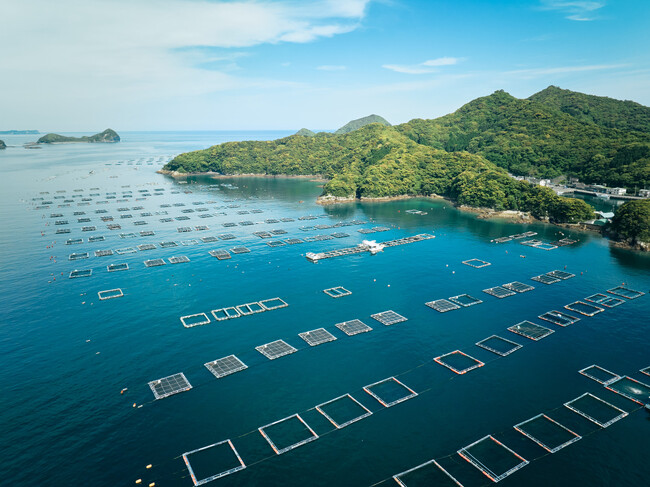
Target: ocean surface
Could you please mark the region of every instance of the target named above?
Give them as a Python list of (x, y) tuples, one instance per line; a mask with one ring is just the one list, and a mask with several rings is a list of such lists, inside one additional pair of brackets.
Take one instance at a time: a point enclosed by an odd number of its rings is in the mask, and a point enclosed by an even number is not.
[[(4, 136), (9, 148), (1, 152), (0, 233), (2, 317), (0, 324), (0, 484), (10, 486), (65, 486), (194, 485), (182, 454), (229, 439), (247, 468), (213, 480), (214, 486), (397, 486), (393, 476), (434, 459), (464, 486), (491, 485), (490, 477), (524, 465), (499, 482), (506, 486), (647, 485), (650, 474), (648, 455), (650, 414), (638, 404), (578, 372), (591, 364), (650, 385), (650, 376), (639, 372), (650, 365), (650, 256), (610, 247), (605, 238), (546, 225), (480, 220), (441, 201), (423, 199), (326, 207), (315, 205), (320, 183), (303, 179), (191, 178), (184, 185), (155, 172), (173, 155), (231, 140), (267, 140), (285, 136), (285, 132), (124, 133), (120, 144), (72, 144), (23, 149), (38, 136)], [(543, 413), (581, 438), (553, 454), (512, 427)], [(198, 482), (241, 465), (228, 442), (187, 456)], [(385, 241), (426, 233), (436, 238), (389, 248), (374, 256), (366, 253), (309, 263), (304, 254), (355, 246), (365, 239)], [(629, 414), (604, 429), (563, 405), (588, 392)], [(562, 307), (621, 285), (647, 294), (588, 317)], [(289, 306), (217, 322), (209, 311), (279, 297)], [(156, 400), (148, 383), (182, 372), (193, 389)], [(495, 244), (494, 239), (528, 231), (547, 244), (566, 237), (577, 242), (549, 250), (522, 245), (523, 238)], [(234, 354), (248, 367), (218, 380), (203, 364)], [(441, 314), (424, 303), (466, 293), (483, 302)], [(471, 451), (486, 469), (485, 475), (455, 452), (489, 435), (521, 456), (519, 460), (491, 439)], [(503, 357), (475, 344), (493, 334), (523, 346)], [(554, 332), (537, 342), (506, 329), (527, 319)], [(515, 280), (535, 287), (530, 291), (499, 299), (482, 291)], [(255, 347), (283, 339), (296, 352), (270, 361)], [(552, 309), (581, 318), (565, 328), (537, 318)], [(357, 318), (373, 330), (349, 337), (334, 325)], [(323, 327), (331, 341), (312, 347), (298, 334)], [(296, 417), (262, 430), (279, 450), (308, 439), (313, 440), (278, 455), (258, 429), (298, 413), (311, 432)], [(546, 447), (562, 443), (560, 431), (545, 424), (537, 434)], [(549, 285), (530, 278), (557, 269), (575, 276)], [(446, 359), (458, 368), (485, 364), (460, 375), (432, 360), (455, 350), (463, 351)], [(339, 425), (369, 412), (373, 413), (339, 429), (314, 407), (346, 394), (352, 396), (322, 407)], [(370, 316), (389, 309), (407, 319), (388, 326)], [(206, 312), (209, 324), (185, 328), (179, 317)], [(402, 478), (405, 486), (432, 485), (420, 469)], [(208, 252), (244, 246), (251, 250), (220, 261)], [(333, 299), (322, 291), (341, 285), (352, 294)], [(98, 292), (120, 288), (124, 296), (100, 301)], [(491, 263), (479, 269), (462, 263), (471, 258)], [(71, 271), (91, 269), (92, 276), (70, 278)], [(433, 463), (427, 473), (451, 481)], [(165, 266), (147, 267), (143, 261), (164, 258)], [(382, 403), (363, 388), (391, 377), (398, 379), (369, 388)], [(109, 272), (106, 266), (125, 263), (129, 270)], [(170, 264), (173, 257), (186, 256), (190, 262)], [(378, 228), (384, 230), (365, 235), (358, 230)], [(274, 231), (270, 239), (252, 233)], [(70, 261), (72, 253), (88, 257)], [(113, 255), (95, 256), (104, 249)]]

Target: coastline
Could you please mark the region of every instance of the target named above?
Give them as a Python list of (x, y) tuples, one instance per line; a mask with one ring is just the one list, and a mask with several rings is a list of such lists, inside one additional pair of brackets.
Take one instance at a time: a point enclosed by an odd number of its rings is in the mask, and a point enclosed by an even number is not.
[[(542, 223), (571, 230), (598, 234), (602, 237), (607, 239), (612, 247), (643, 252), (650, 252), (650, 244), (640, 243), (631, 244), (623, 241), (614, 240), (607, 235), (602, 228), (589, 226), (583, 223), (554, 223), (546, 219), (535, 218), (531, 213), (514, 210), (497, 210), (489, 208), (480, 208), (463, 205), (459, 205), (451, 198), (434, 194), (429, 195), (402, 195), (379, 197), (362, 197), (350, 196), (340, 197), (329, 195), (322, 195), (316, 198), (316, 203), (322, 206), (328, 206), (340, 204), (347, 204), (357, 202), (387, 202), (412, 199), (441, 199), (450, 203), (460, 211), (474, 214), (477, 219), (489, 220), (494, 219), (503, 219), (515, 223)], [(215, 180), (248, 177), (260, 178), (307, 179), (316, 182), (325, 182), (330, 181), (320, 175), (275, 175), (254, 173), (240, 174), (224, 174), (215, 172), (183, 173), (161, 169), (156, 172), (177, 179), (184, 179), (188, 177), (207, 176)]]

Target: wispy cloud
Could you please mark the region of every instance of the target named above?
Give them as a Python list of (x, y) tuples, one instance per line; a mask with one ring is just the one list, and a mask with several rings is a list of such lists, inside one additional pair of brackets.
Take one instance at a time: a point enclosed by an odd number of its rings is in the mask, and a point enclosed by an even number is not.
[(347, 69), (347, 67), (343, 65), (321, 65), (316, 68), (317, 70), (326, 71), (342, 71)]
[(389, 64), (382, 65), (383, 68), (400, 73), (407, 74), (423, 74), (432, 73), (438, 71), (434, 68), (445, 66), (454, 65), (461, 61), (461, 58), (447, 57), (442, 57), (440, 58), (432, 59), (413, 65)]
[[(97, 93), (103, 93), (103, 99), (159, 99), (171, 96), (198, 95), (230, 89), (240, 89), (257, 84), (266, 86), (266, 80), (244, 78), (245, 74), (233, 75), (238, 50), (264, 44), (306, 43), (352, 31), (359, 27), (372, 0), (318, 0), (307, 2), (292, 0), (243, 0), (221, 1), (189, 0), (160, 0), (153, 6), (149, 0), (60, 0), (55, 3), (48, 0), (28, 0), (3, 4), (0, 34), (0, 76), (4, 96), (17, 99), (48, 100), (61, 99), (76, 100), (80, 98), (97, 99)], [(228, 54), (215, 55), (215, 50)]]
[(596, 11), (604, 7), (607, 3), (603, 0), (601, 1), (595, 0), (542, 0), (541, 10), (554, 10), (563, 13), (567, 19), (577, 21), (591, 21), (596, 19)]

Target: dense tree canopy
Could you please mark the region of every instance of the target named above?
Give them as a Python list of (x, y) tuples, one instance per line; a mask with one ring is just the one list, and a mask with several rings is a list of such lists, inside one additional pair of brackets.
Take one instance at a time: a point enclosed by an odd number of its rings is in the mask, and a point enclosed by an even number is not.
[(170, 171), (198, 173), (211, 171), (226, 174), (321, 175), (330, 180), (324, 187), (324, 194), (345, 197), (372, 197), (437, 194), (451, 197), (460, 203), (473, 206), (528, 211), (537, 216), (560, 222), (571, 222), (591, 218), (592, 210), (584, 201), (559, 197), (549, 189), (514, 180), (507, 173), (553, 177), (561, 175), (576, 176), (583, 181), (630, 188), (650, 186), (650, 109), (634, 103), (587, 95), (550, 87), (524, 100), (518, 99), (502, 91), (472, 101), (452, 114), (433, 120), (418, 119), (393, 127), (376, 123), (368, 124), (344, 134), (319, 133), (312, 136), (307, 132), (273, 141), (228, 142), (205, 150), (181, 154), (164, 167)]
[(610, 227), (610, 231), (621, 239), (630, 240), (633, 242), (643, 242), (650, 243), (650, 200), (636, 200), (627, 202), (620, 207), (612, 220)]

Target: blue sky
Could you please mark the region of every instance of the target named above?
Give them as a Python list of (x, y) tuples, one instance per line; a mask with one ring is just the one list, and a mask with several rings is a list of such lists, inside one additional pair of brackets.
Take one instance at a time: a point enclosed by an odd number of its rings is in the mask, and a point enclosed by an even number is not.
[(473, 99), (502, 88), (518, 97), (526, 97), (550, 85), (650, 105), (650, 39), (648, 27), (650, 4), (647, 0), (458, 0), (447, 1), (371, 0), (233, 0), (229, 1), (205, 0), (18, 0), (4, 3), (0, 45), (0, 90), (3, 100), (0, 129), (23, 128), (64, 131), (97, 131), (109, 126), (119, 130), (332, 129), (361, 116), (376, 112), (396, 124), (415, 118), (433, 118), (453, 111)]

